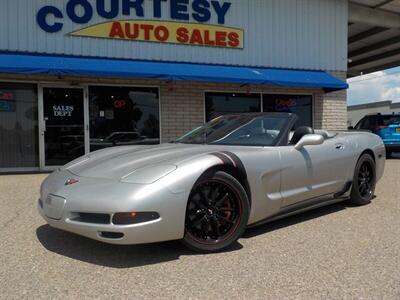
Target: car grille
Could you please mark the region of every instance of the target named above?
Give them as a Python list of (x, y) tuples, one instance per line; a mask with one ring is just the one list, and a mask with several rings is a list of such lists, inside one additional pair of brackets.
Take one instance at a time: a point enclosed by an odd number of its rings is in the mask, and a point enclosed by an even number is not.
[(109, 214), (93, 213), (78, 213), (78, 216), (70, 220), (72, 220), (78, 222), (90, 223), (97, 224), (110, 224), (110, 222), (111, 218)]

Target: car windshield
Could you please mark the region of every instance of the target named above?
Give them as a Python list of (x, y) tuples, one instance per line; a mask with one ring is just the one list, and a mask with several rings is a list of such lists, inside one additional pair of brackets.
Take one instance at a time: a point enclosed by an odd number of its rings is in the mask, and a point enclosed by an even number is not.
[(195, 129), (174, 141), (177, 143), (194, 144), (236, 145), (259, 146), (275, 146), (279, 140), (289, 121), (288, 118), (265, 115), (260, 116), (242, 115), (230, 115), (226, 116), (222, 116), (211, 121), (202, 126)]

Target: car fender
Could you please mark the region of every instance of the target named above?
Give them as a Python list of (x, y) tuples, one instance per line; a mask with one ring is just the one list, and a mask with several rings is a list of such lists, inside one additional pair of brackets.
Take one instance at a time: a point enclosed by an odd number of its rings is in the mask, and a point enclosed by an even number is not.
[(175, 171), (160, 179), (159, 183), (168, 188), (171, 192), (176, 194), (185, 193), (189, 196), (189, 194), (197, 180), (208, 170), (213, 167), (223, 164), (222, 160), (215, 156), (210, 153), (196, 156), (192, 158), (179, 163)]
[(350, 133), (345, 133), (348, 145), (352, 151), (351, 154), (353, 158), (351, 166), (349, 166), (349, 177), (353, 178), (354, 170), (358, 160), (362, 153), (369, 150), (373, 152), (376, 165), (376, 180), (379, 181), (383, 175), (385, 164), (385, 157), (386, 157), (384, 144), (381, 138), (377, 135), (367, 132), (348, 132)]

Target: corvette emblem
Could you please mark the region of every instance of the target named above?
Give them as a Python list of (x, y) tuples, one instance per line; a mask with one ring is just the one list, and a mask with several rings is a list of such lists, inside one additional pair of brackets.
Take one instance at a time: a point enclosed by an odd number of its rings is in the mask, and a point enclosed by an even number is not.
[(79, 180), (75, 179), (69, 179), (65, 182), (65, 185), (68, 185), (66, 186), (74, 184), (79, 182)]

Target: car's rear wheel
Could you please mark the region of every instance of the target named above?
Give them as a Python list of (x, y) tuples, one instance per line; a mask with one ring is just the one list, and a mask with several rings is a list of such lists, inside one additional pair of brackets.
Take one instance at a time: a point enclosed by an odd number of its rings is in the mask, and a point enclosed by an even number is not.
[(363, 154), (360, 158), (357, 163), (355, 170), (351, 194), (350, 202), (351, 202), (357, 205), (364, 205), (370, 203), (374, 195), (376, 183), (376, 176), (375, 163), (372, 157), (368, 154)]
[(198, 252), (213, 252), (220, 251), (228, 247), (238, 239), (243, 233), (247, 224), (250, 209), (247, 195), (241, 184), (232, 176), (224, 172), (216, 172), (204, 176), (196, 183), (192, 190), (188, 200), (185, 224), (185, 235), (182, 241), (188, 248)]

